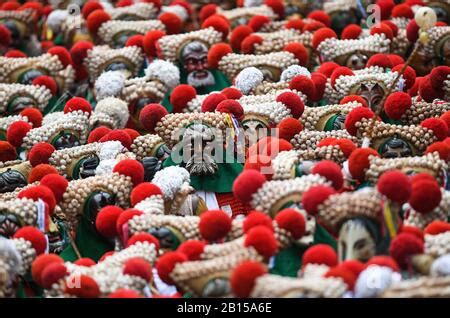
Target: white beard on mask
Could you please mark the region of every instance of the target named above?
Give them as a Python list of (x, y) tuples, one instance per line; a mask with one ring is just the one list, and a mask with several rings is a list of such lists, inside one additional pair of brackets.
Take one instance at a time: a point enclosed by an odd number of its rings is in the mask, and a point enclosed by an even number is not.
[[(194, 71), (188, 74), (187, 79), (187, 83), (192, 86), (197, 87), (201, 87), (214, 85), (215, 84), (215, 80), (213, 75), (210, 71), (206, 70), (205, 72), (207, 72), (207, 76), (201, 79), (199, 79), (195, 77), (194, 76), (197, 71)], [(203, 72), (205, 71), (200, 71)]]

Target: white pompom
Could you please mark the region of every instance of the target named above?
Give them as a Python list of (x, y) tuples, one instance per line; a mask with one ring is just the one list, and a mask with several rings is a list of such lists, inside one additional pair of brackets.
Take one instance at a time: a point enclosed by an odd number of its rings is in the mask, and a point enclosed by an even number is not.
[(127, 103), (117, 98), (112, 97), (108, 97), (98, 102), (95, 108), (95, 112), (101, 112), (109, 115), (115, 118), (119, 121), (117, 128), (121, 129), (124, 128), (129, 118), (129, 112)]
[(123, 152), (124, 148), (120, 141), (108, 141), (102, 143), (100, 151), (98, 155), (99, 159), (102, 160), (115, 159), (117, 155)]
[(395, 274), (391, 268), (383, 266), (372, 265), (368, 267), (368, 268), (361, 272), (358, 278), (354, 288), (356, 298), (370, 298), (378, 296), (391, 286), (392, 283), (398, 279), (395, 279)]
[(119, 97), (124, 86), (125, 82), (125, 78), (124, 74), (120, 71), (109, 71), (101, 74), (96, 81), (94, 86), (95, 90), (96, 98), (98, 101), (108, 97)]
[(438, 258), (433, 262), (430, 270), (430, 274), (433, 276), (449, 276), (450, 274), (450, 254), (448, 254), (442, 256)]
[(156, 184), (161, 190), (165, 198), (172, 200), (185, 182), (190, 183), (190, 175), (188, 171), (184, 168), (176, 166), (170, 166), (155, 173), (152, 183)]
[(48, 27), (54, 32), (59, 32), (61, 24), (68, 18), (68, 11), (66, 10), (53, 10), (48, 16), (46, 22)]
[(180, 78), (180, 72), (177, 66), (170, 62), (162, 60), (156, 60), (149, 65), (145, 70), (145, 75), (148, 76), (157, 78), (166, 85), (170, 89), (172, 89), (179, 84)]
[(306, 68), (299, 65), (292, 65), (285, 69), (282, 73), (280, 79), (281, 82), (290, 82), (295, 76), (299, 76), (300, 75), (305, 76), (309, 78), (311, 78), (311, 73)]
[(236, 76), (235, 83), (236, 88), (240, 90), (243, 94), (247, 95), (248, 94), (258, 85), (264, 80), (264, 76), (262, 72), (258, 69), (255, 67), (249, 67), (244, 69)]

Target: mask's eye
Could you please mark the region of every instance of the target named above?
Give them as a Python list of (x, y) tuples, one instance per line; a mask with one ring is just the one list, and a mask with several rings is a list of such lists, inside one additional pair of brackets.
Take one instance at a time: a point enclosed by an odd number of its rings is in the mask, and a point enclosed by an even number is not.
[(135, 32), (129, 31), (127, 32), (122, 32), (118, 34), (116, 34), (113, 38), (113, 48), (121, 48), (125, 46), (127, 39), (136, 34)]
[(10, 31), (11, 35), (11, 38), (14, 39), (20, 39), (22, 36), (19, 25), (13, 20), (6, 20), (8, 21), (0, 22)]
[(18, 82), (22, 84), (26, 84), (30, 85), (34, 79), (45, 74), (39, 70), (35, 69), (29, 69), (19, 75)]
[(8, 104), (7, 110), (9, 115), (10, 114), (16, 114), (27, 108), (33, 108), (37, 106), (35, 101), (33, 98), (26, 96), (17, 96), (13, 98), (12, 98)]
[(113, 71), (128, 70), (128, 66), (123, 62), (117, 61), (115, 61), (111, 63), (105, 68), (105, 72), (109, 71)]
[(81, 145), (81, 144), (77, 136), (70, 132), (62, 131), (55, 137), (53, 139), (51, 143), (55, 148), (57, 150), (74, 147), (77, 146)]
[(151, 98), (147, 97), (143, 97), (136, 100), (133, 106), (134, 106), (133, 111), (132, 111), (134, 115), (138, 116), (140, 112), (146, 105), (157, 102), (157, 101)]

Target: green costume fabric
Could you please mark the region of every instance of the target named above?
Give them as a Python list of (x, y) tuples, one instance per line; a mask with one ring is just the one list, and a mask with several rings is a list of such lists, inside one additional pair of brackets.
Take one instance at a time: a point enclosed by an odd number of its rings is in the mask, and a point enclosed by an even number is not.
[[(196, 88), (196, 91), (198, 95), (208, 94), (214, 91), (220, 91), (225, 88), (230, 87), (231, 83), (225, 75), (221, 72), (217, 70), (210, 70), (215, 80), (215, 84), (211, 86)], [(165, 96), (162, 102), (162, 104), (167, 110), (170, 114), (173, 110), (173, 107), (170, 102), (171, 90)], [(187, 76), (186, 72), (183, 67), (179, 66), (180, 72), (180, 83), (187, 83)]]

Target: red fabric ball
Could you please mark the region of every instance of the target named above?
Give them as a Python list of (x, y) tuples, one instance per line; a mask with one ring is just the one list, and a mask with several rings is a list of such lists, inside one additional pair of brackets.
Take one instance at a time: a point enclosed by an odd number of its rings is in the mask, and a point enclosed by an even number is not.
[(4, 162), (13, 160), (17, 159), (17, 154), (16, 150), (9, 142), (5, 141), (0, 141), (0, 162)]
[(210, 47), (210, 49), (208, 52), (208, 64), (212, 69), (218, 68), (218, 65), (221, 59), (226, 55), (232, 53), (232, 49), (229, 44), (223, 43), (217, 43)]
[[(195, 98), (197, 94), (195, 88), (189, 85), (183, 84), (174, 88), (170, 96), (170, 102), (173, 106), (173, 112), (177, 113), (182, 111), (186, 107), (188, 102)], [(165, 114), (167, 113), (162, 110), (160, 111)]]
[(20, 3), (19, 3), (15, 1), (6, 1), (8, 2), (4, 2), (1, 6), (1, 10), (9, 11), (13, 11), (17, 10), (20, 6)]
[(41, 279), (42, 277), (42, 273), (45, 269), (48, 266), (53, 263), (55, 263), (64, 264), (64, 260), (59, 256), (55, 254), (50, 253), (48, 254), (42, 254), (36, 257), (31, 266), (31, 274), (34, 281), (41, 286), (43, 286), (43, 283)]
[(304, 26), (305, 26), (305, 22), (300, 18), (292, 18), (288, 20), (287, 21), (284, 26), (287, 29), (294, 29), (300, 31), (302, 31)]
[(410, 89), (407, 90), (407, 92), (411, 97), (418, 96), (419, 94), (419, 87), (421, 82), (423, 78), (424, 77), (416, 77), (416, 79), (413, 85)]
[[(171, 2), (169, 6), (180, 6), (184, 8), (190, 16), (192, 13), (193, 9), (190, 3), (185, 0), (175, 0)], [(158, 6), (156, 6), (160, 9), (162, 5), (160, 0), (148, 1), (154, 3), (154, 2), (158, 2)]]
[(48, 160), (55, 150), (55, 148), (50, 144), (45, 142), (41, 142), (41, 143), (34, 144), (28, 154), (28, 159), (33, 167), (43, 163), (48, 163)]
[(238, 89), (231, 87), (226, 87), (228, 88), (224, 88), (221, 92), (221, 94), (225, 95), (227, 99), (232, 99), (236, 100), (240, 99), (243, 95)]
[(253, 33), (253, 29), (246, 25), (240, 25), (233, 29), (233, 30), (230, 35), (230, 44), (234, 51), (240, 51), (241, 49), (241, 44), (245, 38), (246, 38), (251, 34)]
[(355, 24), (350, 24), (344, 28), (341, 35), (341, 39), (358, 39), (360, 36), (362, 32), (362, 28), (359, 25)]
[[(408, 66), (407, 66), (402, 75), (402, 76), (405, 81), (405, 85), (404, 90), (408, 90), (409, 89), (415, 84), (416, 78), (416, 73), (414, 69), (412, 67)], [(404, 65), (403, 63), (401, 64), (396, 65), (392, 68), (392, 72), (400, 72), (401, 68), (402, 69)]]
[(379, 53), (371, 56), (367, 62), (366, 67), (377, 66), (384, 68), (392, 68), (393, 66), (390, 60), (386, 54)]
[(58, 171), (52, 166), (48, 164), (39, 164), (31, 169), (30, 173), (28, 177), (28, 183), (33, 183), (37, 181), (39, 181), (45, 176), (51, 174), (58, 174)]
[(153, 276), (152, 273), (152, 269), (150, 264), (144, 259), (139, 257), (135, 257), (135, 258), (128, 259), (125, 263), (123, 269), (123, 274), (128, 275), (135, 276), (139, 277), (143, 279), (147, 282), (151, 281)]
[(159, 250), (160, 246), (159, 240), (157, 238), (150, 234), (145, 232), (141, 232), (133, 235), (127, 242), (127, 246), (129, 246), (133, 245), (138, 242), (147, 242), (154, 245), (156, 250)]
[(42, 271), (40, 276), (41, 278), (41, 283), (43, 288), (50, 289), (53, 284), (58, 282), (61, 279), (68, 275), (68, 272), (66, 267), (63, 263), (55, 262), (51, 263), (45, 267)]
[(179, 252), (167, 252), (160, 257), (156, 263), (156, 267), (158, 275), (164, 283), (171, 285), (175, 284), (170, 277), (170, 275), (174, 268), (177, 263), (182, 263), (188, 261), (187, 257), (183, 254)]
[(23, 238), (25, 240), (30, 242), (33, 248), (36, 252), (36, 255), (40, 255), (44, 253), (46, 251), (47, 245), (47, 241), (45, 235), (37, 228), (33, 226), (25, 226), (16, 231), (16, 232), (13, 237), (15, 239)]
[(48, 205), (50, 214), (52, 213), (56, 205), (56, 200), (54, 195), (52, 191), (48, 187), (41, 185), (36, 185), (38, 186), (33, 186), (20, 191), (17, 197), (20, 199), (21, 198), (28, 198), (33, 200), (36, 201), (39, 199), (43, 200), (47, 205)]
[(143, 44), (143, 40), (144, 36), (140, 34), (138, 34), (129, 37), (126, 42), (125, 47), (136, 46), (142, 49), (143, 49), (144, 45)]
[(143, 42), (143, 48), (146, 55), (150, 58), (156, 57), (158, 54), (158, 49), (156, 45), (157, 41), (161, 38), (167, 34), (163, 31), (159, 30), (153, 30), (148, 32), (144, 35)]
[(411, 182), (407, 175), (399, 170), (390, 170), (382, 174), (377, 183), (377, 188), (380, 193), (384, 195), (390, 200), (399, 204), (402, 204), (408, 201), (408, 200), (411, 195), (412, 189)]
[(227, 35), (228, 35), (230, 26), (228, 21), (223, 17), (218, 15), (214, 15), (209, 17), (201, 24), (201, 28), (203, 29), (211, 27), (215, 29), (217, 31), (221, 33), (222, 33), (223, 39), (226, 39)]
[(261, 36), (254, 34), (252, 34), (248, 36), (241, 42), (240, 51), (245, 54), (250, 54), (254, 53), (254, 47), (257, 43), (259, 45), (263, 42), (263, 38)]
[(435, 209), (439, 205), (442, 198), (442, 195), (440, 187), (436, 181), (424, 180), (420, 180), (412, 183), (412, 192), (409, 201), (410, 206), (415, 210), (420, 213), (425, 214), (429, 213)]
[(125, 7), (130, 6), (134, 4), (133, 0), (120, 0), (116, 3), (116, 7), (118, 8), (121, 7)]
[(328, 28), (322, 28), (314, 32), (312, 40), (312, 46), (314, 50), (316, 50), (321, 42), (329, 38), (337, 38), (337, 36), (335, 32), (332, 29)]
[(429, 76), (425, 76), (427, 77), (422, 78), (419, 84), (419, 96), (427, 102), (431, 103), (435, 99), (441, 98), (443, 94), (443, 92), (434, 89), (431, 84), (431, 77)]
[(15, 122), (14, 122), (8, 127), (7, 132), (7, 141), (12, 145), (15, 147), (19, 147), (23, 144), (23, 139), (26, 135), (32, 128), (32, 126), (28, 123), (24, 121), (17, 121)]
[(256, 15), (252, 17), (251, 17), (247, 24), (254, 32), (258, 32), (264, 25), (270, 23), (271, 21), (271, 19), (266, 16), (260, 15)]
[(445, 232), (450, 231), (450, 223), (449, 223), (442, 221), (436, 220), (428, 224), (424, 230), (424, 234), (435, 235), (440, 234)]
[(356, 136), (357, 134), (357, 130), (356, 123), (361, 121), (364, 118), (370, 119), (375, 117), (375, 115), (371, 109), (366, 107), (357, 107), (352, 110), (346, 117), (344, 124), (346, 129), (352, 136)]
[(167, 110), (161, 105), (159, 104), (147, 104), (141, 111), (139, 117), (139, 119), (142, 125), (146, 130), (150, 132), (154, 132), (154, 130), (156, 127), (158, 122), (160, 122), (162, 118), (168, 114)]
[(46, 52), (52, 55), (56, 55), (63, 66), (63, 67), (67, 67), (67, 66), (72, 64), (72, 60), (70, 52), (64, 47), (60, 46), (55, 46), (51, 48)]
[(432, 87), (437, 91), (438, 91), (442, 90), (444, 81), (446, 81), (448, 76), (450, 75), (450, 67), (448, 66), (439, 66), (434, 68), (433, 68), (431, 72), (430, 73), (430, 82)]
[(100, 126), (91, 131), (88, 138), (88, 143), (98, 142), (102, 137), (106, 135), (113, 130), (105, 126)]
[(344, 267), (340, 266), (337, 266), (330, 268), (324, 276), (324, 277), (328, 278), (329, 277), (334, 277), (341, 278), (347, 286), (349, 290), (353, 290), (357, 278), (356, 276), (353, 272)]
[(75, 265), (87, 267), (91, 267), (97, 264), (96, 263), (96, 262), (90, 258), (86, 257), (78, 259), (74, 262)]
[(159, 15), (158, 19), (164, 24), (167, 31), (167, 34), (171, 35), (172, 34), (177, 34), (181, 32), (182, 31), (183, 23), (181, 19), (175, 14), (170, 12), (165, 12), (160, 15)]
[(275, 137), (271, 137), (267, 139), (266, 140), (263, 139), (259, 140), (264, 142), (261, 142), (262, 149), (262, 153), (267, 155), (271, 157), (272, 159), (275, 158), (277, 154), (283, 151), (288, 151), (293, 149), (293, 147), (291, 143), (283, 139), (280, 139)]
[(336, 266), (338, 264), (338, 260), (337, 255), (334, 249), (330, 246), (326, 244), (318, 244), (308, 248), (305, 252), (304, 251), (302, 262), (304, 268), (308, 264), (326, 265), (330, 267)]
[(235, 180), (233, 184), (233, 192), (234, 196), (243, 202), (250, 202), (254, 193), (267, 181), (265, 177), (259, 172), (255, 170), (251, 169), (249, 170), (244, 170)]
[(322, 176), (332, 183), (333, 188), (339, 190), (342, 188), (344, 181), (343, 175), (340, 166), (334, 162), (329, 160), (323, 160), (314, 165), (311, 171), (312, 174), (317, 174)]
[(93, 34), (97, 34), (98, 29), (100, 28), (102, 24), (110, 20), (112, 20), (111, 19), (110, 15), (101, 9), (97, 9), (90, 13), (86, 21), (86, 25), (89, 31)]
[[(11, 50), (6, 53), (5, 54), (4, 56), (8, 58), (24, 58), (28, 57), (25, 53), (19, 50)], [(4, 25), (0, 25), (0, 29), (2, 26)], [(0, 36), (1, 38), (1, 34)]]
[(410, 177), (411, 183), (414, 183), (420, 180), (427, 180), (433, 182), (435, 182), (436, 181), (434, 177), (427, 173), (420, 173), (413, 175)]
[(440, 116), (440, 120), (441, 119), (446, 123), (449, 128), (449, 136), (450, 134), (450, 110), (448, 111), (447, 111), (443, 114)]
[(304, 103), (297, 93), (289, 92), (283, 92), (277, 96), (276, 101), (279, 102), (283, 103), (290, 111), (290, 112), (293, 117), (298, 119), (302, 114), (304, 110)]
[(272, 176), (274, 172), (272, 167), (271, 164), (271, 159), (269, 156), (258, 154), (254, 155), (252, 155), (248, 157), (247, 157), (246, 161), (244, 165), (244, 170), (252, 169), (257, 171), (264, 175), (266, 175), (265, 176), (267, 180), (271, 180)]
[(206, 246), (205, 242), (197, 240), (188, 240), (184, 242), (177, 248), (177, 252), (179, 252), (183, 254), (187, 257), (189, 261), (196, 261), (201, 259), (201, 256), (204, 251), (205, 246)]
[(268, 269), (262, 264), (258, 262), (254, 261), (244, 261), (235, 268), (232, 272), (230, 276), (230, 285), (234, 295), (241, 298), (249, 297), (251, 293), (257, 278), (266, 274)]
[(135, 216), (138, 216), (143, 214), (143, 212), (135, 209), (127, 209), (121, 213), (117, 219), (116, 226), (116, 231), (119, 236), (122, 236), (123, 232), (123, 228), (124, 224), (128, 222), (130, 220)]
[(344, 261), (339, 264), (339, 267), (344, 268), (350, 271), (357, 277), (358, 277), (360, 273), (364, 270), (365, 266), (362, 262), (352, 259), (354, 260), (348, 260)]
[(384, 34), (388, 39), (392, 40), (394, 36), (393, 33), (392, 29), (386, 24), (382, 22), (377, 24), (370, 29), (370, 33), (371, 35), (380, 34)]
[(300, 91), (306, 95), (308, 99), (310, 99), (314, 98), (315, 94), (315, 87), (314, 83), (309, 77), (302, 75), (298, 75), (293, 78), (292, 79), (289, 84), (289, 89), (294, 90)]
[(389, 59), (393, 67), (400, 65), (404, 66), (402, 65), (405, 63), (404, 59), (400, 56), (396, 54), (387, 54), (387, 56)]
[(58, 174), (48, 174), (46, 175), (40, 179), (40, 185), (42, 185), (48, 187), (53, 193), (57, 202), (61, 201), (66, 190), (68, 186), (68, 182), (67, 179), (62, 176)]
[(403, 225), (402, 224), (400, 232), (403, 233), (408, 233), (414, 235), (420, 239), (423, 240), (424, 238), (424, 233), (418, 228), (413, 226), (409, 226)]
[(299, 120), (294, 118), (289, 117), (284, 119), (279, 123), (277, 127), (278, 129), (278, 137), (286, 140), (289, 141), (296, 135), (302, 131), (303, 130), (303, 126)]
[(323, 23), (315, 20), (312, 20), (312, 22), (307, 23), (304, 25), (302, 30), (304, 33), (309, 32), (309, 33), (313, 33), (318, 30), (326, 27)]
[(278, 242), (275, 237), (273, 231), (262, 225), (259, 225), (252, 228), (247, 232), (245, 237), (244, 246), (247, 247), (251, 246), (251, 247), (255, 248), (258, 253), (267, 259), (271, 257), (277, 253), (278, 249)]
[(115, 141), (119, 141), (122, 145), (124, 147), (128, 149), (130, 149), (132, 142), (132, 140), (130, 136), (125, 131), (116, 129), (109, 132), (98, 141), (100, 142)]
[(354, 75), (353, 71), (349, 68), (344, 66), (341, 66), (334, 69), (330, 77), (330, 82), (333, 87), (334, 87), (336, 81), (339, 77), (344, 76), (350, 76)]
[(57, 92), (58, 87), (55, 81), (52, 77), (43, 75), (36, 77), (32, 82), (33, 85), (42, 86), (44, 86), (49, 89), (52, 95), (55, 95)]
[(78, 284), (74, 284), (66, 283), (65, 293), (74, 296), (81, 298), (98, 298), (100, 295), (100, 290), (98, 285), (94, 279), (87, 275), (82, 274), (82, 275), (77, 276), (77, 280)]
[(384, 20), (388, 19), (390, 16), (392, 11), (395, 6), (395, 2), (392, 0), (377, 0), (376, 3), (376, 5), (378, 5), (381, 11), (381, 19)]
[(426, 128), (432, 130), (433, 134), (439, 139), (437, 140), (444, 140), (448, 135), (448, 133), (449, 129), (447, 125), (442, 119), (434, 118), (428, 118), (421, 122), (421, 126)]
[(279, 0), (265, 0), (264, 3), (265, 5), (270, 7), (274, 13), (278, 16), (279, 19), (283, 19), (285, 12), (284, 4), (283, 1)]
[(66, 105), (64, 107), (64, 113), (67, 113), (80, 110), (86, 113), (87, 113), (91, 114), (92, 110), (92, 106), (91, 105), (86, 99), (79, 97), (72, 97), (71, 99), (67, 101)]
[(137, 186), (131, 191), (130, 200), (132, 206), (134, 206), (143, 200), (151, 196), (156, 195), (162, 195), (162, 192), (160, 188), (156, 185), (152, 183), (147, 182), (143, 182)]
[(102, 4), (100, 2), (94, 1), (87, 1), (83, 6), (81, 12), (84, 19), (88, 19), (86, 18), (90, 15), (89, 14), (98, 9), (102, 10), (103, 8)]
[(393, 271), (398, 272), (400, 271), (399, 267), (395, 260), (392, 257), (383, 255), (379, 255), (372, 257), (365, 265), (366, 268), (372, 265), (375, 265), (387, 267), (391, 268)]
[(414, 42), (418, 39), (418, 35), (420, 28), (417, 24), (417, 23), (413, 18), (408, 24), (406, 28), (406, 32), (407, 38), (410, 42)]
[(306, 228), (305, 218), (296, 209), (287, 208), (282, 210), (275, 216), (275, 220), (280, 228), (284, 229), (291, 233), (292, 237), (297, 240), (304, 236)]
[(360, 104), (364, 107), (368, 107), (367, 101), (365, 99), (358, 95), (348, 95), (344, 97), (343, 97), (340, 102), (341, 105), (344, 104), (352, 102), (356, 102), (355, 101)]
[(412, 234), (408, 233), (400, 233), (391, 241), (389, 249), (389, 253), (403, 269), (407, 269), (410, 264), (411, 266), (411, 256), (418, 254), (422, 254), (424, 251), (424, 244), (422, 240), (416, 236)]
[(284, 46), (283, 51), (291, 52), (294, 56), (299, 62), (298, 64), (302, 66), (306, 66), (308, 64), (309, 58), (309, 54), (307, 50), (303, 44), (296, 42), (291, 42)]
[(388, 96), (385, 102), (384, 106), (384, 110), (387, 115), (391, 118), (397, 120), (401, 119), (401, 118), (406, 111), (411, 108), (412, 104), (411, 97), (407, 93), (401, 92), (394, 92)]
[(201, 108), (202, 112), (214, 112), (219, 104), (223, 101), (227, 100), (227, 98), (224, 94), (220, 93), (211, 93), (203, 100)]
[(353, 151), (349, 158), (348, 166), (350, 173), (354, 179), (356, 179), (362, 182), (365, 180), (365, 172), (369, 167), (370, 163), (369, 156), (374, 156), (379, 157), (378, 152), (371, 148), (358, 148)]
[(116, 237), (118, 233), (116, 226), (119, 216), (123, 213), (123, 209), (117, 206), (111, 205), (105, 207), (100, 210), (96, 217), (95, 223), (96, 229), (101, 235), (107, 238), (111, 239)]
[(326, 88), (327, 78), (324, 74), (317, 72), (311, 74), (311, 80), (313, 81), (315, 89), (314, 90), (314, 96), (312, 96), (311, 100), (315, 102), (316, 102), (320, 101), (323, 97)]
[(134, 298), (142, 298), (140, 294), (137, 292), (133, 290), (125, 289), (117, 289), (117, 290), (113, 292), (108, 295), (108, 298), (125, 298), (129, 299)]
[(333, 71), (337, 68), (341, 66), (340, 65), (334, 62), (329, 61), (323, 63), (318, 67), (317, 72), (322, 74), (326, 76), (328, 78), (332, 75)]
[(397, 4), (393, 9), (391, 14), (393, 18), (402, 17), (412, 19), (414, 18), (414, 13), (409, 5), (405, 4)]
[(332, 26), (331, 25), (331, 20), (327, 13), (325, 11), (319, 10), (314, 10), (308, 14), (307, 18), (316, 20), (321, 22), (328, 27)]
[(217, 11), (217, 7), (219, 7), (215, 4), (208, 4), (206, 5), (201, 7), (201, 9), (199, 13), (199, 20), (202, 21), (206, 20), (209, 16), (214, 15)]
[(134, 185), (135, 186), (143, 182), (144, 180), (144, 169), (142, 163), (136, 160), (132, 159), (124, 159), (115, 165), (113, 172), (116, 172), (123, 175), (131, 177), (131, 179)]
[(262, 212), (252, 210), (246, 217), (243, 222), (243, 229), (244, 233), (246, 233), (252, 228), (258, 226), (264, 226), (271, 230), (272, 231), (274, 231), (272, 220), (268, 215)]
[(336, 141), (336, 143), (347, 158), (350, 156), (353, 151), (357, 148), (355, 144), (349, 139), (345, 138), (341, 138)]
[(229, 99), (222, 101), (217, 105), (216, 110), (217, 112), (226, 113), (233, 115), (236, 119), (241, 120), (243, 119), (244, 115), (244, 111), (241, 105), (238, 101), (230, 99)]
[(224, 211), (220, 210), (208, 210), (210, 211), (203, 212), (200, 216), (200, 220), (198, 225), (201, 236), (206, 240), (213, 242), (221, 239), (226, 236), (231, 229), (231, 219)]
[(41, 126), (42, 125), (43, 117), (42, 113), (38, 109), (34, 108), (27, 108), (23, 110), (20, 113), (21, 116), (27, 117), (29, 123), (30, 122), (32, 124), (33, 128), (37, 128)]
[(140, 133), (134, 129), (128, 128), (126, 128), (122, 130), (124, 132), (128, 134), (131, 139), (132, 143), (134, 140), (134, 139), (138, 137), (139, 135), (140, 137)]
[(440, 159), (444, 160), (445, 161), (450, 161), (450, 145), (445, 142), (436, 142), (427, 147), (425, 154), (436, 152), (439, 154)]
[(308, 214), (313, 215), (317, 214), (319, 205), (325, 201), (332, 195), (336, 193), (335, 189), (329, 186), (323, 185), (318, 185), (309, 188), (302, 196), (302, 204), (305, 210)]

